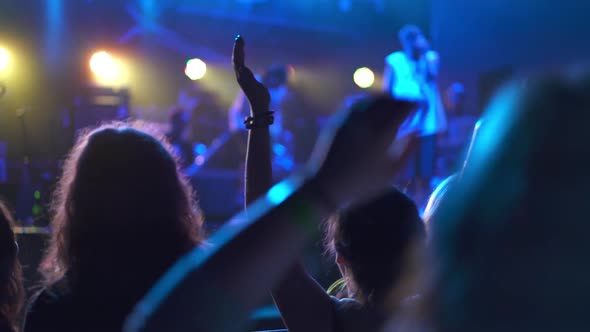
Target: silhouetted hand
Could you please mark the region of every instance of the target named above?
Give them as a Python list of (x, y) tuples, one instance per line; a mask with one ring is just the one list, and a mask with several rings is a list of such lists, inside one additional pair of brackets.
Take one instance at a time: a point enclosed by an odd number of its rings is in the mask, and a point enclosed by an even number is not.
[(406, 160), (416, 134), (412, 133), (394, 141), (400, 126), (411, 112), (419, 106), (415, 102), (395, 100), (387, 96), (376, 96), (360, 100), (349, 108), (337, 114), (323, 131), (308, 166), (330, 201), (334, 204), (346, 204), (353, 200), (369, 198), (389, 185)]
[(244, 40), (239, 34), (235, 40), (232, 59), (233, 66), (237, 81), (240, 87), (245, 94), (250, 104), (252, 115), (265, 113), (269, 111), (270, 103), (270, 95), (267, 88), (261, 83), (257, 81), (253, 73), (245, 64)]

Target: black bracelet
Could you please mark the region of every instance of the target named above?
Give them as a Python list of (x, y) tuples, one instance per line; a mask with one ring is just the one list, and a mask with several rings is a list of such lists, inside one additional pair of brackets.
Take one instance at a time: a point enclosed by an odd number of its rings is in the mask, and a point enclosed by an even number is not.
[(273, 124), (274, 122), (274, 112), (270, 111), (263, 114), (259, 115), (250, 116), (245, 119), (244, 123), (246, 128), (250, 130), (256, 128), (266, 128)]

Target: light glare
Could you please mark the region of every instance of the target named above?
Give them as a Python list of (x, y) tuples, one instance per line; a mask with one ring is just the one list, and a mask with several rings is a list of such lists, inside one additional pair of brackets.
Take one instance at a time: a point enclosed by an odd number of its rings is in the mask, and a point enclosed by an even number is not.
[(119, 85), (123, 83), (124, 78), (123, 69), (122, 65), (107, 52), (105, 51), (100, 51), (93, 54), (89, 61), (90, 69), (93, 73), (95, 78), (96, 83), (103, 85)]
[(185, 74), (189, 79), (194, 80), (198, 80), (204, 77), (206, 73), (207, 69), (206, 63), (200, 59), (196, 58), (195, 58), (188, 60), (186, 63), (185, 70)]
[(363, 68), (359, 68), (354, 72), (353, 79), (356, 85), (363, 89), (371, 87), (374, 84), (375, 76), (372, 70), (367, 67), (361, 67)]
[(0, 70), (4, 70), (7, 69), (10, 61), (10, 55), (8, 51), (4, 48), (0, 47)]

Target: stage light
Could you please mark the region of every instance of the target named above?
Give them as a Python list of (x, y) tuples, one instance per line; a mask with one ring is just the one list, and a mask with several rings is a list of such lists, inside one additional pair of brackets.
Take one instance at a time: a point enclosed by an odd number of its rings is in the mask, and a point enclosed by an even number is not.
[(90, 69), (93, 73), (95, 78), (96, 83), (103, 85), (121, 85), (124, 79), (123, 70), (121, 63), (110, 55), (107, 51), (100, 51), (93, 54), (90, 59), (89, 63)]
[(207, 151), (207, 146), (204, 144), (200, 143), (196, 145), (195, 144), (194, 151), (196, 154), (197, 155), (204, 155)]
[(286, 154), (287, 150), (285, 146), (279, 143), (277, 143), (273, 145), (273, 152), (278, 156), (282, 156)]
[(192, 58), (194, 59), (189, 59), (186, 63), (185, 69), (184, 71), (187, 77), (192, 80), (198, 80), (204, 77), (206, 73), (207, 69), (206, 63), (200, 59), (196, 58)]
[(100, 51), (93, 54), (90, 60), (90, 68), (93, 73), (97, 75), (104, 75), (113, 71), (115, 66), (114, 61), (111, 55), (104, 51)]
[(4, 48), (0, 47), (0, 70), (4, 70), (7, 69), (10, 61), (10, 55), (8, 51)]
[(372, 86), (375, 80), (375, 76), (372, 70), (366, 67), (361, 67), (363, 68), (359, 68), (354, 72), (353, 79), (355, 83), (355, 84), (361, 88), (368, 88)]

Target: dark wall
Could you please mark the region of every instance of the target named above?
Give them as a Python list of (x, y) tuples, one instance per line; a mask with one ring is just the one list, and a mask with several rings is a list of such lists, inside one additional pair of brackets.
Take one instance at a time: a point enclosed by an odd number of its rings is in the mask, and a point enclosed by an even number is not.
[(472, 107), (477, 107), (477, 86), (480, 73), (511, 66), (515, 73), (524, 73), (536, 69), (551, 69), (566, 63), (584, 61), (590, 57), (590, 44), (587, 39), (590, 26), (587, 14), (590, 9), (590, 1), (564, 0), (560, 1), (540, 0), (489, 0), (477, 1), (455, 0), (433, 0), (431, 27), (435, 45), (441, 53), (442, 61), (442, 86), (457, 79), (468, 85), (469, 103)]

